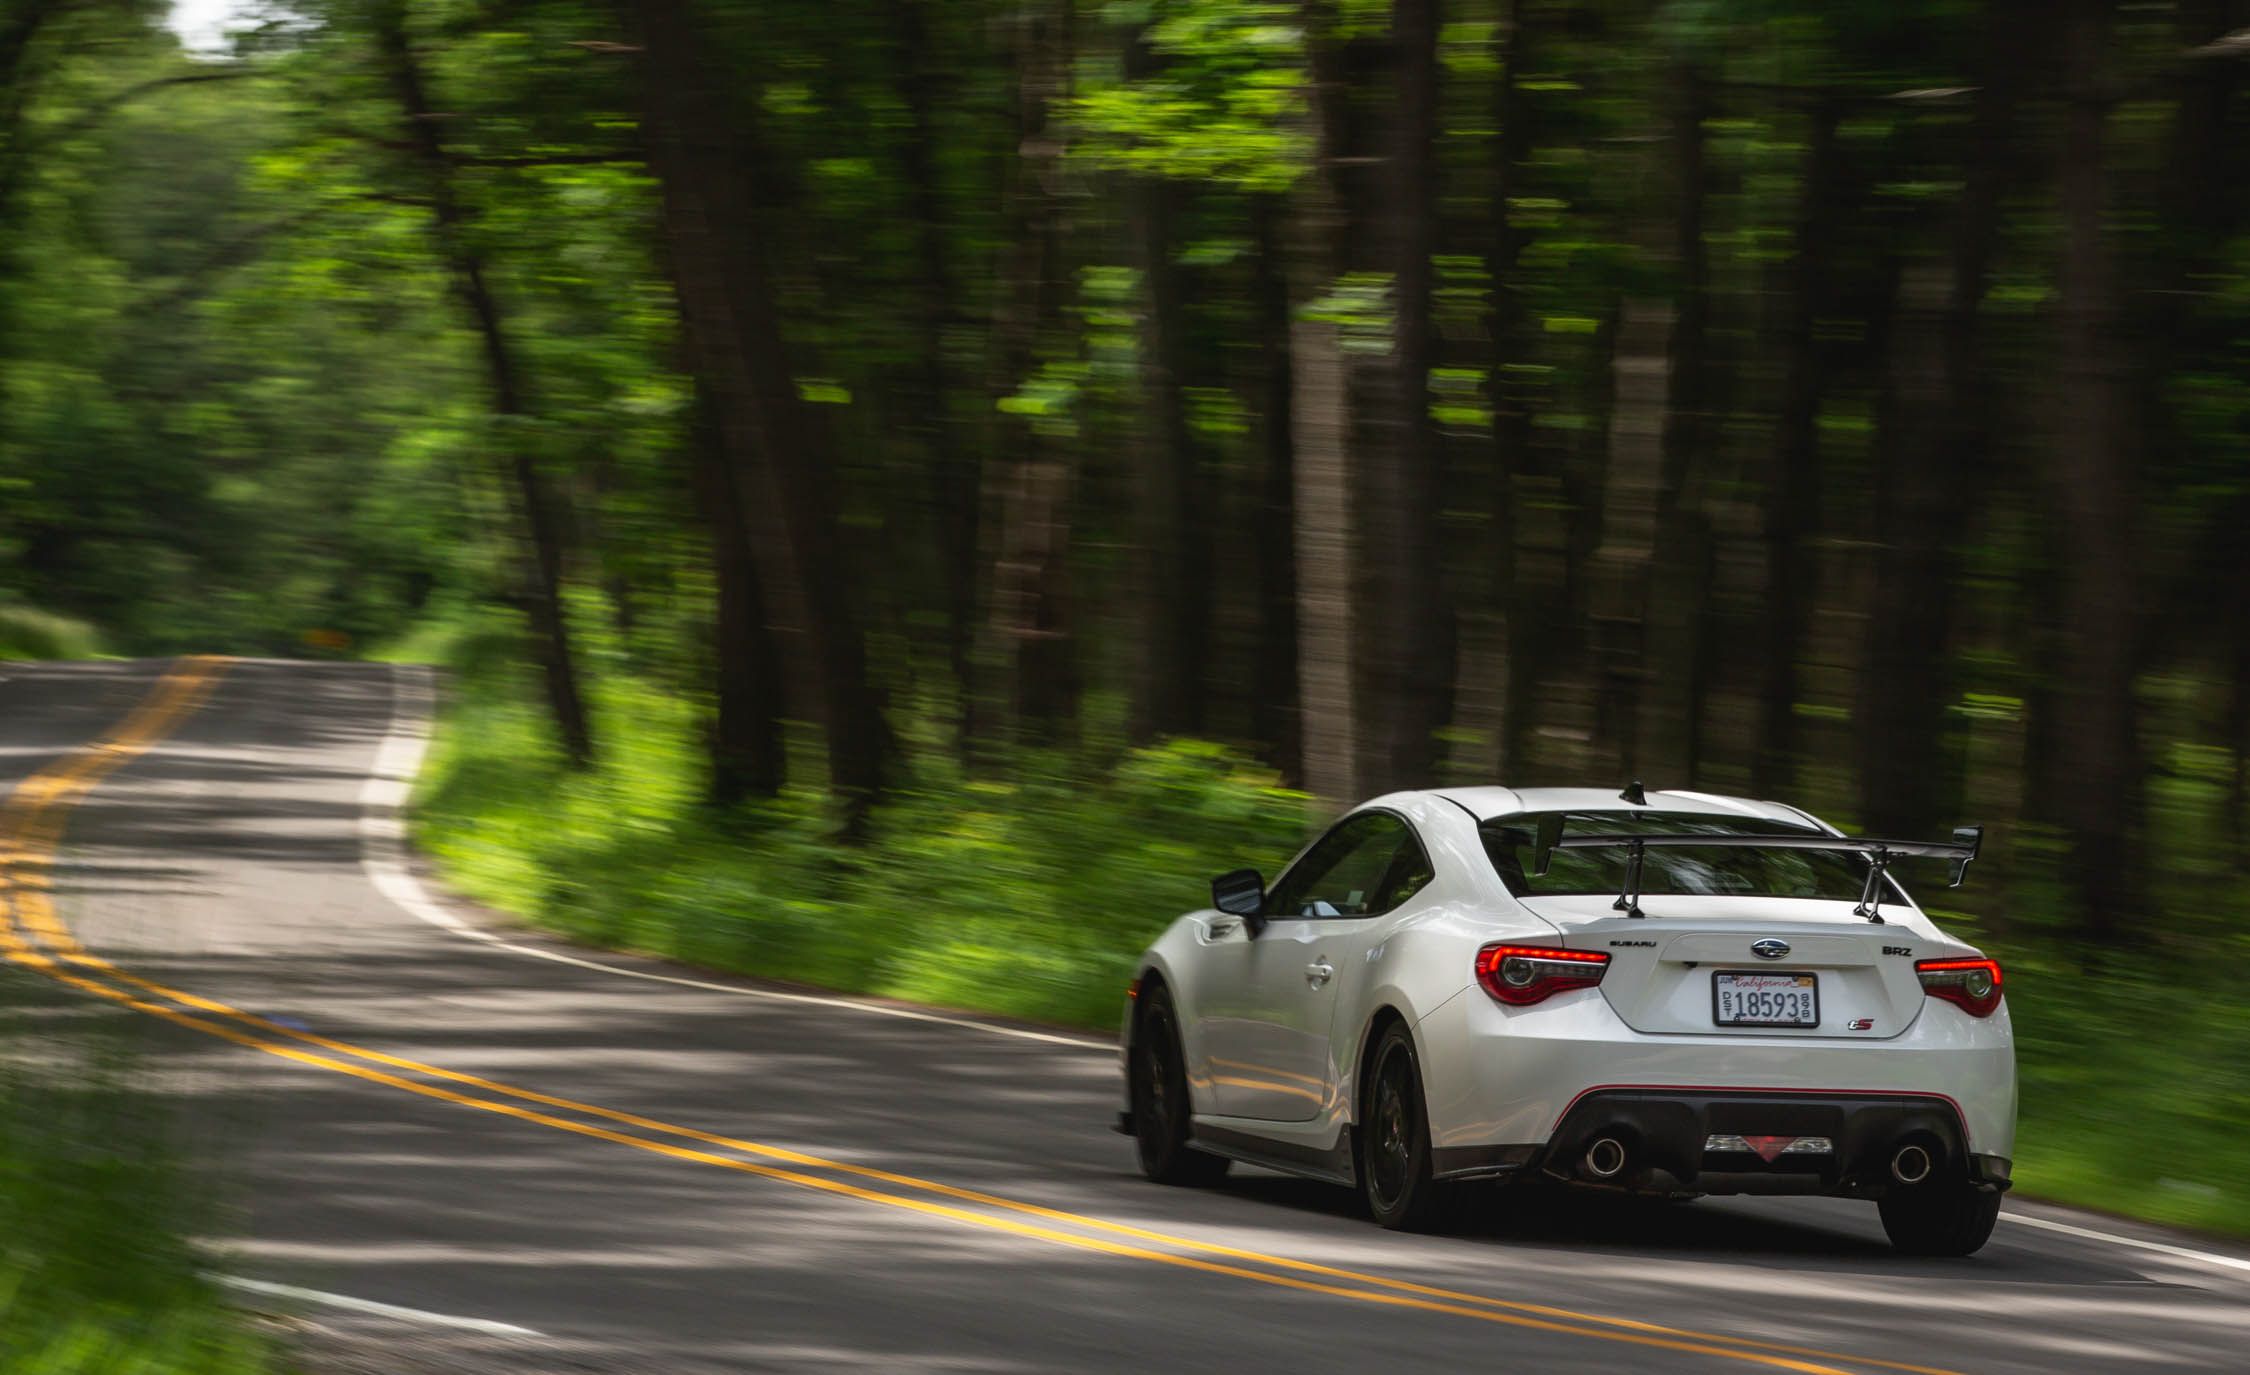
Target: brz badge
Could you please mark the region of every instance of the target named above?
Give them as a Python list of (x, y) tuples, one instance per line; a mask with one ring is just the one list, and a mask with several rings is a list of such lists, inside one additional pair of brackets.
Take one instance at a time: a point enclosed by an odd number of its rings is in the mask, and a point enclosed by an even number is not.
[(1753, 943), (1750, 948), (1755, 955), (1764, 959), (1777, 959), (1787, 956), (1791, 951), (1791, 946), (1785, 941), (1774, 938), (1764, 938)]

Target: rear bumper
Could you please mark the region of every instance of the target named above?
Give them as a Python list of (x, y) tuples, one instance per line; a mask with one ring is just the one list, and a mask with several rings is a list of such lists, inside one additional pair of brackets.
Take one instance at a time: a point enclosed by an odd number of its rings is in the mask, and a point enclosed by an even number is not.
[[(1959, 1108), (1941, 1096), (1879, 1093), (1816, 1093), (1623, 1087), (1592, 1090), (1578, 1096), (1541, 1150), (1538, 1164), (1548, 1175), (1633, 1191), (1768, 1194), (1824, 1194), (1874, 1198), (1897, 1186), (1891, 1166), (1898, 1151), (1911, 1145), (1925, 1151), (1929, 1178), (1960, 1179), (2002, 1190), (2009, 1184), (2009, 1162), (2002, 1157), (1972, 1154)], [(1766, 1140), (1772, 1159), (1745, 1144), (1706, 1149), (1714, 1137), (1775, 1138), (1827, 1144), (1823, 1151), (1781, 1151), (1782, 1140)], [(1593, 1144), (1606, 1138), (1622, 1146), (1622, 1166), (1601, 1178), (1587, 1163)]]
[[(1980, 1021), (1948, 1005), (1934, 1005), (1896, 1037), (1871, 1040), (1785, 1036), (1650, 1035), (1626, 1027), (1596, 990), (1568, 993), (1530, 1008), (1507, 1008), (1473, 990), (1437, 1008), (1417, 1025), (1433, 1142), (1440, 1149), (1534, 1143), (1544, 1149), (1562, 1136), (1569, 1120), (1594, 1093), (1630, 1091), (1700, 1102), (1746, 1093), (1830, 1103), (1845, 1100), (1936, 1102), (1949, 1110), (1946, 1121), (1960, 1156), (2012, 1157), (2016, 1107), (2014, 1057), (2006, 1010)], [(1747, 1134), (1792, 1134), (1785, 1125), (1748, 1129)]]

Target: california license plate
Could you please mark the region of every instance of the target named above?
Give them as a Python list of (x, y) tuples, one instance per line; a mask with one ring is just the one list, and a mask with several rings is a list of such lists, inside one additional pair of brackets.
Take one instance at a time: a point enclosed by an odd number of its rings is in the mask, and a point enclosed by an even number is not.
[(1713, 988), (1714, 1023), (1727, 1026), (1817, 1026), (1819, 1022), (1817, 976), (1807, 973), (1715, 972)]

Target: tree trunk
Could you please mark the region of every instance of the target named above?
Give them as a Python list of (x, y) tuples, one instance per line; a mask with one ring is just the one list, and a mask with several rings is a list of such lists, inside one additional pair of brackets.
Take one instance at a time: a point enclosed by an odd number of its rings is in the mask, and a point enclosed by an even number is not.
[(1289, 292), (1279, 222), (1283, 209), (1272, 196), (1260, 196), (1252, 203), (1253, 265), (1252, 305), (1263, 364), (1256, 382), (1263, 400), (1259, 408), (1259, 507), (1255, 521), (1258, 615), (1251, 684), (1250, 733), (1288, 786), (1302, 786), (1302, 751), (1299, 708), (1298, 611), (1294, 518), (1295, 454), (1291, 422), (1294, 400)]
[[(2208, 56), (2217, 39), (2250, 27), (2250, 0), (2184, 0), (2175, 16), (2184, 59), (2160, 189), (2151, 223), (2155, 243), (2137, 257), (2151, 269), (2125, 298), (2132, 301), (2133, 419), (2126, 429), (2140, 450), (2133, 458), (2143, 472), (2185, 475), (2209, 463), (2206, 436), (2197, 434), (2193, 406), (2178, 404), (2182, 377), (2228, 372), (2243, 322), (2240, 308), (2225, 298), (2235, 274), (2229, 258), (2250, 202), (2250, 139), (2237, 132), (2235, 111), (2250, 74), (2250, 64), (2237, 55)], [(2150, 609), (2150, 630), (2142, 637), (2145, 659), (2205, 658), (2210, 636), (2209, 588), (2233, 586), (2250, 509), (2250, 493), (2238, 492), (2231, 501), (2203, 503), (2197, 539), (2148, 549), (2141, 602)]]
[(2068, 863), (2086, 935), (2106, 943), (2135, 905), (2137, 864), (2132, 844), (2140, 818), (2141, 784), (2133, 691), (2139, 634), (2133, 533), (2140, 512), (2132, 469), (2120, 431), (2118, 394), (2124, 370), (2114, 333), (2116, 306), (2114, 272), (2105, 230), (2109, 184), (2106, 143), (2111, 96), (2106, 89), (2111, 0), (2072, 0), (2063, 22), (2066, 110), (2060, 174), (2062, 247), (2056, 461), (2052, 466), (2064, 549), (2062, 588), (2066, 665), (2058, 711), (2073, 763), (2058, 809), (2069, 836)]
[(1826, 382), (1824, 352), (1814, 328), (1827, 292), (1837, 215), (1838, 101), (1822, 96), (1810, 112), (1799, 209), (1786, 294), (1785, 323), (1778, 342), (1784, 374), (1763, 518), (1766, 610), (1763, 625), (1752, 791), (1763, 797), (1786, 796), (1794, 781), (1798, 733), (1795, 721), (1799, 665), (1815, 600), (1816, 561), (1808, 549), (1818, 523), (1818, 414)]
[[(912, 217), (918, 280), (914, 327), (920, 359), (902, 378), (903, 412), (926, 452), (938, 567), (939, 593), (946, 630), (945, 652), (954, 688), (966, 698), (972, 678), (972, 651), (976, 636), (981, 457), (978, 446), (964, 442), (949, 407), (955, 384), (948, 337), (961, 322), (958, 286), (947, 249), (944, 190), (938, 166), (937, 112), (943, 102), (944, 55), (934, 49), (930, 23), (937, 13), (935, 0), (892, 0), (899, 57), (899, 91), (908, 119), (901, 146), (901, 167)], [(965, 701), (957, 725), (965, 749), (968, 721)]]
[(1368, 558), (1364, 567), (1367, 733), (1363, 745), (1363, 787), (1377, 793), (1432, 784), (1440, 730), (1446, 723), (1452, 679), (1452, 615), (1442, 577), (1441, 479), (1428, 390), (1433, 349), (1432, 274), (1436, 218), (1437, 0), (1393, 0), (1390, 43), (1372, 50), (1371, 89), (1390, 96), (1392, 109), (1380, 151), (1384, 175), (1353, 178), (1344, 213), (1362, 232), (1353, 237), (1366, 248), (1368, 270), (1389, 275), (1390, 349), (1355, 366), (1353, 441), (1369, 456), (1358, 468)]
[(799, 398), (777, 314), (755, 189), (747, 173), (761, 164), (750, 101), (736, 101), (714, 75), (688, 0), (645, 0), (624, 7), (628, 23), (638, 22), (645, 81), (645, 136), (650, 168), (661, 190), (666, 245), (694, 369), (711, 390), (738, 507), (759, 523), (751, 532), (761, 588), (794, 604), (821, 697), (831, 787), (845, 804), (847, 833), (856, 834), (883, 790), (895, 746), (867, 669), (855, 601), (854, 574), (838, 539), (833, 440), (819, 416)]
[[(1182, 194), (1179, 185), (1159, 174), (1126, 174), (1123, 179), (1127, 226), (1143, 287), (1139, 364), (1141, 462), (1137, 465), (1135, 579), (1139, 650), (1132, 680), (1128, 732), (1135, 742), (1202, 731), (1211, 601), (1198, 591), (1211, 583), (1210, 550), (1200, 513), (1205, 509), (1183, 389), (1188, 374), (1185, 288), (1177, 261), (1173, 222)], [(1143, 26), (1126, 38), (1123, 70), (1127, 81), (1147, 81), (1162, 67)]]
[(1492, 406), (1490, 496), (1492, 536), (1487, 567), (1493, 580), (1490, 599), (1501, 623), (1495, 628), (1501, 658), (1494, 746), (1495, 782), (1518, 774), (1526, 767), (1525, 742), (1534, 717), (1532, 702), (1540, 653), (1538, 627), (1552, 600), (1538, 595), (1519, 555), (1519, 479), (1531, 469), (1532, 391), (1516, 368), (1528, 362), (1532, 350), (1525, 328), (1524, 292), (1517, 266), (1529, 237), (1512, 212), (1511, 199), (1523, 194), (1520, 183), (1533, 146), (1530, 109), (1521, 78), (1535, 51), (1529, 0), (1508, 0), (1501, 42), (1501, 70), (1494, 89), (1495, 137), (1489, 256), (1492, 302), (1487, 320), (1488, 388)]
[[(376, 7), (372, 15), (389, 85), (403, 115), (405, 138), (431, 203), (433, 234), (450, 273), (455, 294), (470, 315), (480, 338), (495, 414), (507, 421), (529, 419), (533, 412), (500, 301), (490, 285), (486, 262), (466, 230), (469, 216), (453, 185), (453, 165), (406, 29), (405, 5), (394, 0)], [(529, 574), (524, 598), (551, 713), (571, 766), (587, 768), (595, 758), (592, 732), (583, 700), (563, 593), (565, 516), (525, 438), (512, 426), (503, 428), (520, 511), (530, 543)]]
[[(1047, 433), (1036, 416), (1010, 411), (1001, 428), (992, 609), (990, 628), (1003, 699), (1016, 741), (1043, 745), (1063, 742), (1073, 732), (1080, 685), (1070, 604), (1069, 531), (1074, 478), (1068, 449)], [(1010, 167), (1006, 217), (1008, 233), (998, 334), (999, 394), (1005, 400), (1038, 369), (1043, 345), (1054, 346), (1063, 331), (1064, 287), (1062, 263), (1065, 126), (1057, 107), (1067, 100), (1074, 0), (1020, 0), (1016, 21), (1018, 156)]]
[(1874, 835), (1916, 836), (1936, 826), (1952, 768), (1946, 729), (1946, 643), (1951, 617), (1957, 502), (1963, 497), (1945, 431), (1969, 418), (1950, 414), (1952, 369), (1963, 364), (1952, 347), (1945, 268), (1915, 262), (1899, 270), (1888, 371), (1877, 419), (1878, 480), (1873, 496), (1876, 551), (1854, 720), (1864, 827)]
[(1308, 0), (1303, 9), (1314, 154), (1313, 170), (1299, 182), (1294, 209), (1296, 307), (1290, 327), (1290, 427), (1293, 456), (1300, 711), (1304, 787), (1333, 806), (1358, 800), (1358, 700), (1353, 596), (1355, 540), (1349, 398), (1339, 328), (1332, 319), (1317, 318), (1306, 308), (1329, 291), (1343, 267), (1340, 162), (1347, 154), (1346, 101), (1330, 3)]
[(1640, 597), (1643, 618), (1635, 667), (1636, 712), (1622, 726), (1634, 732), (1630, 772), (1673, 786), (1691, 785), (1700, 765), (1701, 708), (1707, 663), (1709, 532), (1700, 494), (1714, 430), (1708, 256), (1703, 239), (1709, 170), (1703, 127), (1710, 110), (1710, 93), (1702, 72), (1683, 61), (1673, 67), (1669, 153), (1672, 166), (1673, 238), (1670, 251), (1676, 276), (1663, 416), (1661, 472), (1656, 485), (1653, 540)]
[(1949, 265), (1942, 279), (1911, 267), (1903, 273), (1890, 377), (1896, 403), (1879, 424), (1877, 503), (1879, 548), (1855, 721), (1863, 825), (1873, 833), (1912, 836), (1939, 828), (1959, 796), (1960, 763), (1946, 745), (1946, 707), (1955, 694), (1947, 647), (1954, 621), (1960, 543), (1967, 513), (1977, 508), (1992, 465), (1978, 322), (1997, 242), (1999, 206), (2020, 83), (2027, 0), (1994, 0), (1989, 8), (1981, 77), (1952, 233)]
[(1615, 334), (1614, 400), (1610, 409), (1609, 454), (1601, 512), (1601, 540), (1592, 560), (1591, 617), (1595, 669), (1593, 738), (1595, 763), (1621, 782), (1637, 776), (1640, 768), (1638, 719), (1647, 670), (1644, 660), (1650, 575), (1655, 554), (1671, 359), (1667, 355), (1676, 317), (1669, 301), (1627, 300)]
[(694, 488), (710, 528), (716, 596), (714, 639), (716, 703), (709, 736), (710, 766), (707, 795), (714, 806), (729, 807), (750, 798), (776, 797), (785, 779), (783, 680), (778, 652), (771, 632), (746, 513), (741, 509), (716, 407), (707, 387), (700, 387), (693, 437)]

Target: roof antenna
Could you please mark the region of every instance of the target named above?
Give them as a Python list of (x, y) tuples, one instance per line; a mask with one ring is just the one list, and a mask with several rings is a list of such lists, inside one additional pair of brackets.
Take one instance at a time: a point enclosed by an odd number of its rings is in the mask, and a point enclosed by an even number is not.
[(1619, 794), (1620, 798), (1628, 803), (1636, 805), (1647, 805), (1647, 800), (1642, 782), (1638, 780), (1634, 780)]

